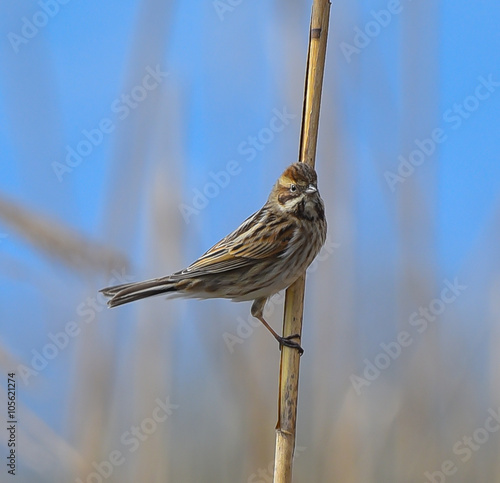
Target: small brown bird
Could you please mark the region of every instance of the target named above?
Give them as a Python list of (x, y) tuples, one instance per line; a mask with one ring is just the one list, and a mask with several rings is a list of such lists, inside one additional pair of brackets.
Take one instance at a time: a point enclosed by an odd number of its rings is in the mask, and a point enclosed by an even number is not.
[(235, 301), (254, 301), (250, 313), (262, 322), (280, 344), (303, 351), (299, 344), (293, 341), (298, 335), (284, 338), (278, 335), (263, 318), (264, 307), (269, 297), (291, 285), (311, 264), (325, 242), (327, 227), (324, 211), (324, 205), (317, 188), (317, 176), (315, 170), (305, 163), (297, 162), (287, 167), (274, 186), (265, 205), (247, 219), (234, 231), (221, 240), (187, 268), (165, 277), (105, 288), (100, 291), (110, 298), (108, 306), (113, 307), (144, 298), (163, 294), (197, 298), (226, 298)]

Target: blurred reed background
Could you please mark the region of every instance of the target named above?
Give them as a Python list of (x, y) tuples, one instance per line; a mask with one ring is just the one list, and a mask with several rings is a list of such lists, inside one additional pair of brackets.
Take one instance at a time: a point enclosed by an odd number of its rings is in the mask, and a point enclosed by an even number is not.
[[(276, 414), (279, 350), (273, 338), (249, 318), (249, 304), (154, 299), (108, 311), (96, 291), (106, 285), (164, 275), (188, 264), (263, 204), (275, 179), (297, 157), (310, 1), (247, 2), (223, 0), (203, 3), (148, 0), (93, 2), (43, 0), (0, 3), (0, 143), (2, 156), (0, 183), (0, 363), (5, 377), (15, 370), (18, 384), (18, 482), (244, 482), (271, 482)], [(294, 482), (500, 482), (500, 396), (498, 347), (500, 342), (499, 213), (500, 6), (494, 2), (382, 0), (371, 2), (333, 1), (317, 165), (329, 226), (329, 241), (308, 275)], [(269, 305), (271, 323), (281, 328), (282, 303), (279, 297)], [(2, 430), (0, 450), (6, 456), (7, 431)], [(7, 382), (0, 384), (0, 401), (6, 401)], [(2, 464), (0, 481), (10, 478)]]

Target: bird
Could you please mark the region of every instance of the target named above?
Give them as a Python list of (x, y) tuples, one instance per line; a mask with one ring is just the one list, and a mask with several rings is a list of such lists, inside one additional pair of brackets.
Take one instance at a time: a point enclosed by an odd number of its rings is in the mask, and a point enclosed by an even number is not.
[(268, 324), (263, 315), (265, 304), (271, 296), (288, 287), (303, 274), (319, 252), (326, 239), (327, 225), (323, 201), (318, 190), (316, 170), (304, 162), (296, 162), (287, 167), (275, 183), (264, 206), (243, 221), (239, 227), (222, 239), (186, 268), (164, 277), (112, 286), (99, 291), (109, 298), (107, 305), (111, 308), (149, 297), (162, 295), (203, 299), (214, 298), (223, 298), (238, 302), (252, 300), (251, 315), (259, 320), (270, 332), (281, 346), (296, 348), (301, 355), (304, 349), (292, 339), (300, 339), (298, 334), (283, 338)]

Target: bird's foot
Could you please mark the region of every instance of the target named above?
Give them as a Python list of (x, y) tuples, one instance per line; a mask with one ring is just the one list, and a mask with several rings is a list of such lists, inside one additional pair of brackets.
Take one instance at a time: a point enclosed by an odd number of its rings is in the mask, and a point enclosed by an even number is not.
[(299, 355), (302, 355), (304, 351), (302, 347), (296, 342), (295, 342), (291, 339), (300, 338), (300, 334), (295, 334), (290, 336), (284, 337), (280, 337), (278, 340), (281, 349), (281, 346), (286, 346), (292, 348), (297, 349), (299, 353)]

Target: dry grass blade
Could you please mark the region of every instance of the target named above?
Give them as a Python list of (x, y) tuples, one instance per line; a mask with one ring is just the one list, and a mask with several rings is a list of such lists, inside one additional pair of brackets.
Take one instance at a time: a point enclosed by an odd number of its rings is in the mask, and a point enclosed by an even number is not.
[(90, 268), (97, 271), (107, 271), (117, 268), (122, 268), (127, 265), (125, 259), (110, 248), (88, 240), (72, 229), (10, 201), (0, 198), (0, 217), (18, 233), (27, 239), (32, 245), (73, 269), (77, 269), (86, 271)]
[[(301, 135), (299, 151), (299, 160), (314, 167), (317, 141), (322, 87), (326, 52), (329, 18), (330, 4), (329, 0), (314, 0), (311, 19), (309, 45), (307, 62)], [(295, 443), (296, 423), (300, 358), (298, 351), (284, 346), (281, 353), (280, 367), (278, 413), (278, 421), (276, 431), (274, 483), (290, 483), (292, 479), (293, 458)], [(284, 310), (283, 337), (302, 333), (302, 325), (305, 278), (305, 274), (287, 289)]]

